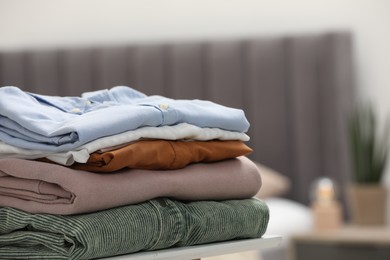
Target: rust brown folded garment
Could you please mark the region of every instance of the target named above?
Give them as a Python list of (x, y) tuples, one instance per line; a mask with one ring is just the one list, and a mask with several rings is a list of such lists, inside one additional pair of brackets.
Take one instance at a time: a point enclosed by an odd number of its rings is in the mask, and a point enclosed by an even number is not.
[(112, 172), (126, 167), (130, 168), (156, 170), (167, 169), (180, 169), (192, 163), (201, 162), (210, 162), (223, 160), (249, 154), (253, 150), (240, 141), (178, 141), (156, 140), (142, 140), (108, 152), (100, 153), (92, 153), (86, 164), (75, 164), (70, 167), (76, 169), (99, 172)]
[(156, 171), (137, 169), (125, 169), (111, 174), (101, 174), (73, 169), (59, 165), (49, 163), (19, 159), (0, 159), (0, 207), (12, 207), (32, 213), (46, 213), (67, 215), (97, 211), (124, 205), (135, 204), (159, 197), (168, 197), (180, 200), (221, 200), (250, 198), (257, 193), (261, 185), (261, 180), (258, 169), (252, 161), (245, 157), (240, 157), (212, 163), (203, 163), (193, 164), (179, 170)]

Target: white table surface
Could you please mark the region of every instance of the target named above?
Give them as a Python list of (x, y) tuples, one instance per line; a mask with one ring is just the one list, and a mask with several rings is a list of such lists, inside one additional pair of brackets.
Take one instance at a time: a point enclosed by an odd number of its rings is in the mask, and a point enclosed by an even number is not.
[(229, 241), (184, 247), (173, 248), (151, 251), (142, 252), (119, 256), (112, 257), (103, 259), (118, 260), (155, 260), (184, 260), (197, 259), (201, 258), (234, 253), (253, 250), (260, 250), (265, 248), (276, 247), (279, 245), (282, 239), (280, 236), (263, 236), (262, 238), (252, 239), (233, 240)]

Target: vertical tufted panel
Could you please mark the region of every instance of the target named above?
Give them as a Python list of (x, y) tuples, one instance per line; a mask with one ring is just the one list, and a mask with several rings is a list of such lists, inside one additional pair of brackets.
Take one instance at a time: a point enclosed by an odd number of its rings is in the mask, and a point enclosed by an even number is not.
[(309, 188), (305, 183), (309, 183), (317, 177), (323, 175), (321, 164), (322, 153), (321, 146), (321, 133), (320, 102), (320, 94), (318, 86), (319, 82), (318, 71), (318, 37), (301, 37), (288, 39), (286, 43), (287, 57), (286, 65), (287, 67), (287, 94), (289, 97), (288, 104), (288, 122), (291, 127), (289, 134), (292, 145), (291, 155), (293, 159), (292, 169), (295, 177), (292, 193), (302, 201), (308, 200)]
[(351, 50), (352, 42), (352, 37), (348, 34), (342, 33), (326, 34), (320, 43), (321, 49), (320, 54), (319, 85), (318, 87), (321, 94), (321, 104), (322, 140), (321, 147), (323, 151), (322, 156), (324, 173), (337, 181), (340, 186), (340, 198), (345, 201), (345, 197), (342, 193), (346, 189), (342, 189), (345, 184), (349, 183), (351, 170), (348, 149), (348, 143), (346, 119), (350, 116), (351, 111), (355, 97), (353, 74), (353, 59)]
[(12, 52), (10, 53), (4, 53), (0, 55), (0, 86), (18, 86), (24, 89), (28, 90), (27, 85), (27, 74), (25, 65), (26, 61), (26, 56), (24, 52)]
[(149, 95), (153, 95), (155, 94), (162, 95), (165, 93), (169, 93), (168, 88), (165, 83), (166, 83), (166, 71), (167, 67), (166, 52), (166, 47), (163, 45), (146, 45), (142, 46), (136, 46), (136, 47), (133, 53), (134, 55), (135, 69), (134, 73), (135, 83), (134, 87), (145, 93)]
[(58, 53), (57, 51), (53, 51), (43, 51), (29, 52), (27, 55), (27, 61), (25, 64), (27, 72), (28, 88), (32, 88), (36, 93), (51, 95), (57, 95), (61, 94), (61, 88), (62, 81), (60, 75), (59, 69), (60, 63)]
[(205, 84), (204, 59), (204, 45), (197, 43), (195, 44), (188, 43), (184, 44), (175, 44), (170, 46), (167, 50), (168, 65), (167, 76), (167, 82), (170, 87), (171, 95), (174, 98), (189, 99), (204, 99), (206, 90)]
[(72, 96), (77, 96), (81, 93), (95, 89), (94, 84), (92, 50), (87, 49), (76, 49), (72, 50), (60, 51), (61, 64), (60, 62), (61, 71), (62, 87), (61, 92), (63, 92), (63, 95)]
[(287, 101), (288, 97), (286, 88), (285, 47), (284, 42), (279, 39), (271, 39), (267, 40), (250, 41), (247, 46), (247, 74), (248, 90), (244, 93), (247, 99), (248, 109), (251, 125), (250, 133), (252, 145), (257, 148), (252, 155), (259, 161), (279, 171), (289, 175), (291, 171), (291, 158), (288, 134), (289, 133)]
[(206, 54), (206, 68), (205, 68), (207, 80), (206, 81), (207, 97), (216, 102), (229, 106), (239, 108), (243, 107), (244, 84), (243, 71), (243, 63), (242, 42), (215, 42), (207, 45)]
[(95, 88), (102, 89), (111, 88), (112, 86), (123, 85), (128, 85), (128, 48), (124, 47), (116, 47), (114, 48), (105, 48), (96, 50), (95, 52), (93, 63), (94, 61), (94, 67)]

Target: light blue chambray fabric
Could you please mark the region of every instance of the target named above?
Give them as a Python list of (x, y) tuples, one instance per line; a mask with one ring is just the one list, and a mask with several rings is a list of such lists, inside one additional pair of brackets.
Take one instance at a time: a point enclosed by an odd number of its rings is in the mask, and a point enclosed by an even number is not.
[(81, 97), (68, 97), (48, 96), (25, 92), (16, 87), (0, 87), (0, 140), (18, 147), (58, 152), (70, 150), (96, 139), (106, 136), (116, 134), (146, 126), (153, 126), (174, 125), (180, 123), (187, 123), (202, 127), (220, 128), (225, 130), (241, 132), (247, 132), (249, 124), (242, 110), (228, 107), (204, 100), (176, 100), (160, 96), (148, 96), (134, 89), (124, 86), (119, 86), (109, 89), (83, 93)]

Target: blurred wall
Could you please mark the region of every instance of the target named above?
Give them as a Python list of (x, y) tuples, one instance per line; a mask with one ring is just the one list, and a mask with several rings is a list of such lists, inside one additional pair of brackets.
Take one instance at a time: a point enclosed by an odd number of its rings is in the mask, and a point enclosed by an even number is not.
[[(13, 0), (0, 0), (0, 50), (73, 46), (96, 44), (118, 44), (126, 42), (146, 42), (178, 40), (193, 40), (250, 37), (261, 35), (279, 35), (336, 30), (348, 30), (353, 32), (355, 36), (356, 70), (356, 81), (360, 95), (375, 101), (382, 117), (390, 111), (390, 0), (293, 0), (289, 1), (277, 0), (167, 0), (163, 1), (143, 0), (69, 0), (65, 1), (53, 0), (37, 0), (33, 1)], [(390, 183), (390, 174), (388, 174), (387, 182)]]

